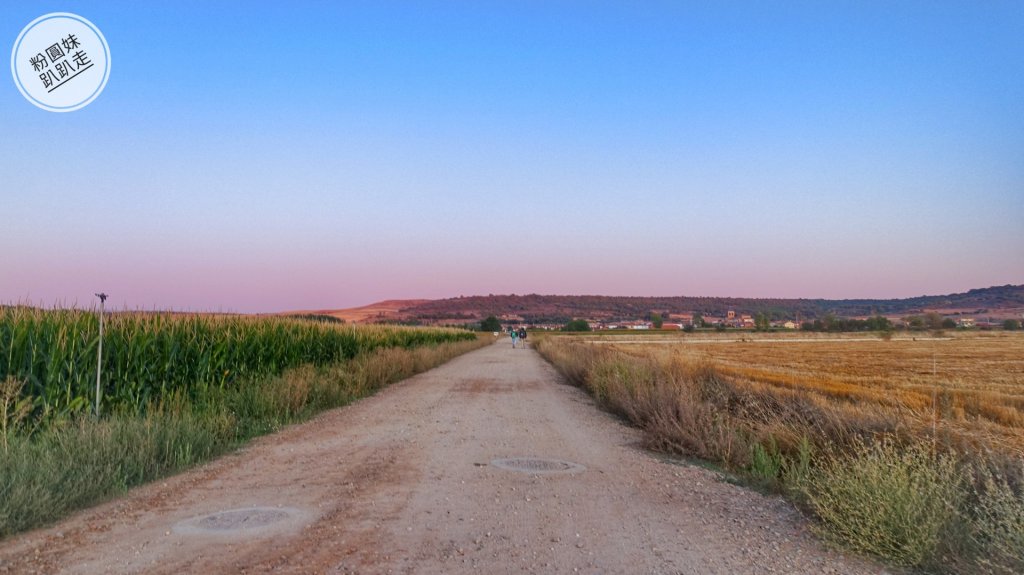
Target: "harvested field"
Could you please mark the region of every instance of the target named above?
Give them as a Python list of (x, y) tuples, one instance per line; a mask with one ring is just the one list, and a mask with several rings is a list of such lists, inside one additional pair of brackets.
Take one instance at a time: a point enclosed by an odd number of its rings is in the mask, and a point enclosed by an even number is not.
[(793, 389), (831, 401), (843, 402), (864, 410), (892, 410), (925, 424), (935, 421), (965, 434), (973, 434), (1024, 455), (1024, 333), (951, 333), (942, 337), (899, 337), (889, 340), (859, 336), (828, 336), (810, 337), (794, 334), (760, 334), (716, 339), (707, 337), (635, 340), (631, 342), (608, 342), (611, 347), (630, 354), (649, 354), (662, 359), (677, 357), (690, 362), (711, 361), (720, 372), (739, 380), (771, 387)]

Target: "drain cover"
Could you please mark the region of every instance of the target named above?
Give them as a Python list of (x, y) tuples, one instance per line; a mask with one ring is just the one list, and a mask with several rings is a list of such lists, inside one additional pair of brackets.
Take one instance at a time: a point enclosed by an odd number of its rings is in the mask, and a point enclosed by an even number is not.
[(275, 523), (290, 516), (287, 512), (277, 509), (244, 509), (227, 511), (210, 515), (203, 517), (196, 522), (196, 526), (202, 529), (215, 530), (234, 530), (261, 527)]
[(586, 468), (582, 465), (568, 461), (553, 459), (531, 458), (510, 458), (506, 459), (497, 459), (490, 462), (494, 466), (503, 469), (534, 474), (547, 474), (574, 473), (584, 471)]
[(295, 519), (301, 519), (301, 513), (298, 509), (269, 507), (255, 507), (223, 511), (183, 521), (175, 525), (175, 531), (185, 533), (217, 533), (250, 532), (274, 529), (285, 527)]

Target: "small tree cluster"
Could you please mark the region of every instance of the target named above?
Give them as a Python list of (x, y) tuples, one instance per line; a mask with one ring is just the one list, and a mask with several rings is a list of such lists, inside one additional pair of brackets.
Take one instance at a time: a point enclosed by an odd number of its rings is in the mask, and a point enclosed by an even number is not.
[[(827, 332), (873, 331), (891, 331), (893, 328), (892, 323), (886, 318), (882, 316), (875, 316), (865, 320), (841, 318), (829, 313), (824, 318), (802, 323), (800, 329), (804, 331)], [(921, 320), (921, 325), (923, 329), (924, 321)]]
[(572, 332), (582, 332), (591, 331), (590, 325), (586, 320), (578, 319), (573, 319), (564, 326), (563, 331)]
[(769, 331), (771, 327), (770, 318), (767, 314), (763, 313), (758, 313), (755, 317), (755, 331)]
[(494, 315), (490, 315), (485, 319), (481, 323), (481, 331), (490, 332), (494, 332), (501, 331), (501, 326), (500, 322)]

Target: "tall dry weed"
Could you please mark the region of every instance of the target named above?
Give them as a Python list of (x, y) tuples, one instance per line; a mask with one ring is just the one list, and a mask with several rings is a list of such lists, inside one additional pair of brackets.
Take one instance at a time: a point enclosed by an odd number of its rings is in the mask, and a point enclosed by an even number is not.
[[(765, 377), (763, 371), (724, 367), (702, 355), (667, 353), (663, 348), (596, 346), (572, 338), (545, 338), (536, 347), (571, 383), (586, 388), (600, 404), (642, 429), (649, 448), (716, 461), (774, 487), (809, 506), (833, 538), (856, 551), (879, 555), (894, 563), (959, 573), (1024, 573), (1024, 472), (1014, 446), (1003, 424), (1016, 425), (1017, 405), (1009, 401), (1000, 409), (992, 394), (932, 386), (909, 392), (895, 384), (865, 391), (821, 377), (805, 384), (797, 376)], [(964, 479), (974, 474), (981, 478), (971, 482)]]

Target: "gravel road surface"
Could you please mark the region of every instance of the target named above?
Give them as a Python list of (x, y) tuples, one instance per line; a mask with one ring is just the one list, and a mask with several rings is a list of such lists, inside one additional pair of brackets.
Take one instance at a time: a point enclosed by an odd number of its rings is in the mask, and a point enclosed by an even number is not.
[(566, 384), (532, 349), (514, 349), (503, 340), (385, 389), (377, 395), (253, 442), (248, 448), (195, 470), (130, 491), (127, 496), (79, 513), (62, 523), (0, 542), (0, 573), (143, 574), (214, 573), (532, 573), (657, 574), (881, 573), (879, 566), (829, 550), (810, 534), (807, 522), (786, 502), (729, 484), (704, 468), (668, 462), (640, 448), (638, 433), (597, 408), (585, 393)]

